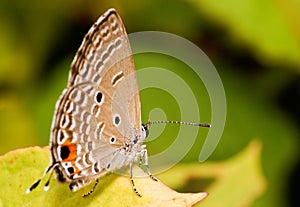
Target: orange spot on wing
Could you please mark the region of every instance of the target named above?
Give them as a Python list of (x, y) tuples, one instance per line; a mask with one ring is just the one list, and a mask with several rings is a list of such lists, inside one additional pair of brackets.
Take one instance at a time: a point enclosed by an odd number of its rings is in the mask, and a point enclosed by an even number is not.
[(62, 160), (62, 162), (71, 162), (71, 166), (72, 165), (74, 169), (74, 173), (71, 174), (76, 174), (80, 172), (80, 171), (76, 165), (75, 160), (76, 162), (77, 154), (77, 147), (75, 143), (74, 145), (71, 141), (71, 139), (67, 139), (61, 146), (67, 147), (69, 151), (68, 157)]
[(76, 144), (71, 143), (70, 139), (68, 139), (60, 146), (63, 146), (68, 147), (69, 153), (68, 157), (61, 161), (65, 162), (70, 161), (75, 161), (75, 160), (77, 157), (77, 148)]

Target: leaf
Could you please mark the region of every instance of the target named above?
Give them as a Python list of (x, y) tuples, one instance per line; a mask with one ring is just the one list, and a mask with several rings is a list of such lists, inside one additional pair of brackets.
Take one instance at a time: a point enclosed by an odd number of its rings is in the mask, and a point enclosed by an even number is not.
[(211, 19), (212, 21), (221, 25), (225, 28), (232, 37), (231, 38), (237, 45), (245, 44), (252, 50), (254, 55), (262, 62), (272, 64), (276, 67), (279, 63), (286, 66), (286, 63), (296, 66), (295, 69), (299, 69), (300, 62), (299, 49), (299, 41), (300, 37), (299, 32), (299, 12), (300, 8), (298, 3), (295, 1), (257, 1), (245, 0), (247, 1), (229, 0), (221, 3), (216, 0), (204, 0), (200, 1), (196, 0), (188, 0), (195, 5), (201, 13), (202, 17), (205, 16)]
[(202, 164), (196, 163), (178, 165), (168, 172), (159, 176), (159, 178), (165, 182), (168, 186), (172, 186), (172, 188), (179, 189), (185, 188), (190, 189), (189, 184), (192, 184), (198, 181), (204, 183), (209, 180), (212, 181), (206, 189), (209, 195), (208, 198), (201, 202), (199, 206), (216, 207), (216, 206), (233, 207), (251, 206), (251, 204), (265, 192), (266, 186), (266, 181), (263, 175), (260, 162), (261, 158), (261, 143), (257, 141), (253, 141), (246, 149), (231, 159), (221, 162), (207, 162)]
[(142, 179), (135, 179), (135, 183), (137, 188), (142, 195), (141, 199), (134, 193), (129, 178), (113, 174), (108, 175), (100, 179), (100, 182), (93, 194), (84, 198), (81, 196), (92, 188), (92, 184), (74, 193), (70, 191), (67, 184), (62, 184), (55, 182), (53, 177), (50, 183), (50, 188), (48, 192), (43, 192), (43, 182), (33, 191), (29, 194), (25, 193), (26, 189), (42, 175), (43, 171), (49, 163), (48, 148), (33, 147), (10, 152), (0, 158), (0, 169), (1, 173), (0, 184), (0, 206), (62, 206), (66, 207), (71, 206), (156, 206), (191, 206), (206, 197), (208, 193), (177, 193), (166, 186), (161, 182), (156, 182), (147, 176)]

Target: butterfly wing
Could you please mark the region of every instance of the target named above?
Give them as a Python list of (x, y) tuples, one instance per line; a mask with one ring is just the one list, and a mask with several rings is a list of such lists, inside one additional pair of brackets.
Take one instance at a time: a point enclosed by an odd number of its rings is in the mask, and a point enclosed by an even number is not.
[(135, 75), (134, 65), (127, 35), (121, 19), (114, 9), (110, 9), (103, 15), (99, 18), (86, 35), (72, 63), (69, 76), (68, 87), (64, 91), (56, 106), (56, 110), (52, 125), (51, 142), (52, 162), (57, 164), (56, 170), (57, 170), (60, 180), (71, 182), (70, 187), (73, 192), (86, 185), (96, 178), (104, 174), (108, 171), (121, 167), (129, 162), (126, 156), (124, 156), (124, 140), (134, 136), (141, 131), (141, 123), (140, 104), (137, 81)]

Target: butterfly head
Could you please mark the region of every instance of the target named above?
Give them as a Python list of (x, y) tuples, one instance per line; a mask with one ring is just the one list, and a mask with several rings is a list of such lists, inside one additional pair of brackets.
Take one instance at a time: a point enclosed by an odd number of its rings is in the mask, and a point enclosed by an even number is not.
[(144, 137), (147, 138), (149, 134), (149, 128), (147, 124), (142, 124), (142, 132), (144, 133)]

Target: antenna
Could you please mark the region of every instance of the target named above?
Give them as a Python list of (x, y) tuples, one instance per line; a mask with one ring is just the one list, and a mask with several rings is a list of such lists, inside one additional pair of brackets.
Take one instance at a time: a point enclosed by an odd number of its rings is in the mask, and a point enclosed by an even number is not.
[(203, 123), (186, 122), (182, 121), (170, 121), (162, 120), (160, 121), (148, 121), (146, 125), (149, 126), (155, 124), (174, 124), (185, 125), (198, 126), (203, 127), (207, 127), (209, 128), (213, 126), (211, 124)]

